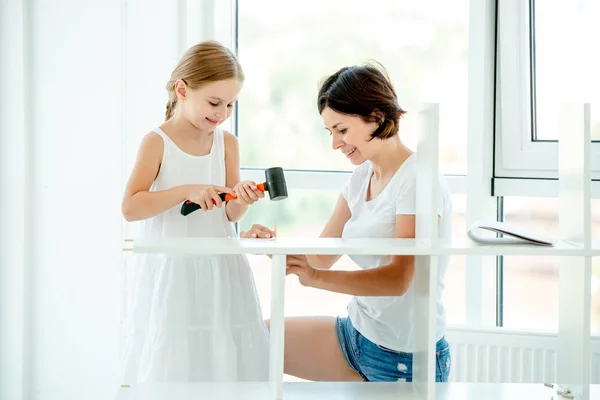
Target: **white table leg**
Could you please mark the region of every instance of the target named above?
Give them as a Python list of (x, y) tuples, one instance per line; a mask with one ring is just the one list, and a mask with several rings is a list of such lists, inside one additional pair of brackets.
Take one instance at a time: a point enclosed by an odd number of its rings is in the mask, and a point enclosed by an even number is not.
[(559, 269), (559, 321), (557, 367), (558, 377), (557, 382), (567, 388), (571, 390), (577, 400), (590, 400), (590, 385), (591, 373), (590, 356), (591, 352), (590, 323), (591, 311), (590, 307), (591, 293), (591, 257), (561, 257)]
[[(591, 148), (590, 105), (564, 104), (561, 108), (559, 123), (560, 138), (559, 143), (559, 223), (562, 239), (576, 243), (586, 249), (591, 248)], [(589, 400), (590, 368), (590, 311), (591, 289), (591, 257), (561, 257), (559, 268), (559, 321), (557, 367), (557, 382), (569, 388), (578, 400)]]
[[(435, 400), (435, 363), (436, 343), (435, 339), (436, 325), (436, 301), (438, 270), (438, 256), (432, 256), (424, 255), (415, 257), (415, 275), (413, 285), (415, 294), (413, 316), (414, 347), (413, 366), (413, 382), (415, 387), (420, 393), (420, 398), (424, 400)], [(421, 112), (422, 123), (421, 134), (417, 149), (417, 164), (416, 225), (415, 238), (422, 243), (434, 249), (438, 244), (438, 221), (439, 165), (439, 104), (426, 104)]]
[(273, 395), (275, 400), (281, 400), (283, 396), (284, 351), (284, 308), (286, 259), (286, 255), (272, 255), (271, 304), (270, 335), (270, 383), (273, 390)]
[(436, 302), (438, 267), (438, 256), (417, 256), (415, 260), (415, 278), (413, 284), (415, 288), (415, 299), (413, 320), (415, 337), (415, 349), (413, 359), (413, 383), (421, 395), (420, 399), (429, 400), (435, 399), (435, 378), (436, 342), (435, 338), (436, 326)]

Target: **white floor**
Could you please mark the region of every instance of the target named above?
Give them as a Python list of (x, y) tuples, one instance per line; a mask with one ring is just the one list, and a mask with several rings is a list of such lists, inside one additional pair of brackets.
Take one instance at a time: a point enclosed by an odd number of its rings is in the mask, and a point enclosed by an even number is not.
[[(119, 389), (117, 400), (183, 400), (200, 399), (239, 400), (259, 400), (273, 399), (268, 384), (248, 383), (236, 384), (151, 384)], [(312, 383), (287, 383), (284, 387), (284, 400), (315, 400), (319, 399), (338, 400), (417, 400), (424, 398), (408, 383)], [(542, 384), (485, 384), (445, 383), (436, 385), (436, 400), (530, 400), (567, 399), (557, 394), (557, 388), (546, 387)], [(590, 399), (600, 399), (600, 385), (592, 385)]]

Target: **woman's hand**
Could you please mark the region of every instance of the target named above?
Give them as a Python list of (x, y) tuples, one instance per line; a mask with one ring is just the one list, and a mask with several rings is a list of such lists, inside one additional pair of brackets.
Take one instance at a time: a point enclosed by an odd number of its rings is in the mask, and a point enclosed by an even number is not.
[(240, 181), (233, 189), (239, 203), (249, 205), (253, 204), (261, 198), (265, 198), (264, 192), (258, 189), (257, 184), (253, 181)]
[(235, 196), (235, 192), (231, 188), (214, 185), (188, 185), (189, 189), (189, 194), (185, 197), (189, 200), (199, 205), (203, 211), (208, 211), (215, 207), (219, 208), (224, 204), (218, 193), (227, 193)]
[(311, 266), (308, 262), (305, 255), (288, 255), (286, 259), (286, 275), (290, 274), (294, 274), (298, 276), (299, 282), (304, 286), (310, 287), (315, 285), (318, 275), (319, 271)]
[(240, 238), (266, 238), (268, 239), (276, 237), (276, 233), (272, 230), (265, 226), (257, 224), (254, 224), (249, 231), (240, 233)]

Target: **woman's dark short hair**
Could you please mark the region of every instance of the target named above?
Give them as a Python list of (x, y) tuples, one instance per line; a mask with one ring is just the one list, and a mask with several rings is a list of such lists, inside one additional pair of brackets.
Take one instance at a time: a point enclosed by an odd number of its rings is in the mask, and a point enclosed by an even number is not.
[(406, 112), (400, 108), (395, 91), (384, 69), (380, 64), (378, 69), (375, 65), (367, 64), (363, 66), (352, 66), (342, 68), (324, 80), (319, 90), (318, 97), (318, 109), (320, 114), (326, 106), (341, 114), (360, 116), (366, 122), (377, 122), (380, 126), (372, 133), (371, 138), (386, 139), (395, 136), (398, 132), (398, 121)]

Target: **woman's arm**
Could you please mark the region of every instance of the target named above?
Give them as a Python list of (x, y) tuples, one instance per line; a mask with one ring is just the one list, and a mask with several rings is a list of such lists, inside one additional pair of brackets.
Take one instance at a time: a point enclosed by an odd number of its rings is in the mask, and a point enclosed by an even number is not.
[[(359, 296), (401, 296), (406, 292), (412, 283), (414, 276), (414, 256), (403, 256), (393, 255), (389, 264), (368, 270), (350, 271), (333, 271), (314, 268), (307, 264), (303, 256), (289, 256), (287, 263), (288, 267), (287, 272), (296, 274), (303, 285), (335, 292)], [(396, 215), (395, 238), (415, 238), (415, 215)]]
[[(348, 204), (341, 194), (338, 199), (335, 207), (328, 221), (320, 235), (323, 238), (341, 238), (345, 223), (350, 219), (351, 213)], [(308, 255), (307, 258), (309, 263), (313, 266), (320, 269), (329, 269), (340, 259), (342, 255)]]

